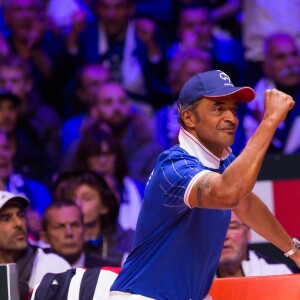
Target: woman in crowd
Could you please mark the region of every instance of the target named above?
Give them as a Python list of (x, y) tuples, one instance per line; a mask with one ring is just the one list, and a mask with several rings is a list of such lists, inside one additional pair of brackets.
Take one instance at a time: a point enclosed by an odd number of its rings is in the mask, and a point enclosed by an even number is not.
[(130, 229), (135, 230), (136, 224), (142, 201), (144, 189), (144, 184), (128, 176), (126, 159), (124, 159), (122, 149), (118, 141), (111, 135), (99, 128), (98, 124), (91, 124), (83, 133), (75, 153), (73, 162), (70, 165), (72, 166), (72, 170), (80, 170), (85, 169), (92, 170), (100, 174), (102, 174), (115, 192), (119, 200), (120, 206), (118, 219), (121, 226), (125, 230)]
[(118, 223), (119, 202), (116, 196), (102, 176), (92, 171), (75, 171), (63, 173), (56, 179), (54, 187), (54, 197), (55, 201), (66, 200), (70, 200), (74, 201), (81, 207), (83, 214), (84, 224), (86, 228), (85, 239), (86, 240), (84, 249), (86, 253), (102, 259), (108, 265), (117, 266), (121, 266), (127, 254), (131, 249), (133, 235), (133, 230), (123, 230)]

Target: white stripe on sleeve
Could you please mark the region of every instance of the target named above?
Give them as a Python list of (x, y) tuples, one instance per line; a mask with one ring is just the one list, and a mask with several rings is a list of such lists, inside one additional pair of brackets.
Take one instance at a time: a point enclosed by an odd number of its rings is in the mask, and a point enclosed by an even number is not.
[(188, 201), (190, 193), (195, 182), (205, 174), (209, 172), (213, 172), (208, 170), (204, 170), (200, 172), (194, 176), (188, 185), (186, 191), (184, 195), (184, 202), (189, 208), (193, 208), (189, 203)]

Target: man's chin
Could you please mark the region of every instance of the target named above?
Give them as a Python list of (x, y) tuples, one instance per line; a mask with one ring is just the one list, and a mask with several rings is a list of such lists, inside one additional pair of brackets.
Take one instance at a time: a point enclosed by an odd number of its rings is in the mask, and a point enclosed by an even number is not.
[(124, 130), (124, 127), (125, 129), (128, 123), (127, 121), (122, 121), (118, 122), (114, 122), (112, 123), (111, 121), (110, 126), (115, 133), (116, 131), (116, 133), (121, 131)]
[(15, 244), (12, 250), (13, 252), (13, 250), (18, 251), (22, 251), (26, 249), (27, 249), (28, 245), (27, 241), (23, 241), (25, 242), (19, 242)]
[(222, 252), (220, 259), (220, 262), (225, 263), (230, 263), (235, 260), (235, 253), (231, 250), (233, 249), (223, 249)]
[(230, 265), (235, 261), (234, 257), (228, 256), (225, 257), (220, 259), (219, 264), (224, 265)]

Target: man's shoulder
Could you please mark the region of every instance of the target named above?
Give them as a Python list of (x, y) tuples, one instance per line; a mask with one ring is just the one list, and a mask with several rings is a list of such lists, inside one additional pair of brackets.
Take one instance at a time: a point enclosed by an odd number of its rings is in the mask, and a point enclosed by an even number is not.
[[(155, 170), (157, 172), (154, 172), (156, 175), (159, 174), (159, 176), (173, 176), (174, 171), (178, 174), (180, 173), (183, 177), (183, 174), (188, 175), (189, 177), (193, 176), (201, 171), (205, 168), (198, 158), (189, 154), (189, 153), (178, 145), (176, 145), (171, 148), (161, 153), (158, 158)], [(164, 172), (160, 172), (161, 169)]]
[(177, 156), (175, 155), (180, 155), (184, 154), (189, 155), (189, 153), (181, 147), (179, 146), (181, 145), (177, 144), (168, 149), (163, 152), (164, 153), (166, 153), (168, 155), (172, 155)]
[(160, 159), (168, 159), (169, 161), (174, 160), (185, 160), (185, 163), (187, 160), (191, 160), (199, 163), (199, 160), (195, 157), (190, 154), (178, 144), (177, 144), (162, 152), (160, 156)]
[(43, 264), (48, 266), (55, 270), (57, 268), (62, 270), (66, 270), (70, 268), (72, 268), (71, 267), (67, 261), (58, 255), (54, 253), (46, 253), (43, 249), (39, 248), (36, 251), (36, 256), (35, 260), (37, 264)]
[(246, 264), (243, 264), (243, 268), (246, 275), (246, 276), (257, 275), (272, 275), (287, 274), (291, 274), (292, 270), (285, 264), (276, 260), (266, 256), (256, 251), (250, 250), (249, 253), (249, 259)]
[(62, 258), (55, 254), (51, 253), (48, 254), (44, 252), (41, 248), (37, 248), (33, 264), (31, 275), (29, 280), (29, 284), (30, 288), (34, 288), (42, 279), (45, 274), (48, 273), (59, 273), (64, 272), (71, 268), (70, 264)]

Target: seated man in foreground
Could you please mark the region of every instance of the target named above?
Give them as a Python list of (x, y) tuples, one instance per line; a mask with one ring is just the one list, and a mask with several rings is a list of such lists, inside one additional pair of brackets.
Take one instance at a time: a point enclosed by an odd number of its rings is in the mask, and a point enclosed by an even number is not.
[(288, 267), (287, 265), (275, 261), (270, 258), (265, 257), (256, 251), (248, 250), (248, 243), (250, 242), (251, 234), (250, 228), (241, 221), (233, 211), (232, 213), (231, 220), (227, 232), (217, 271), (217, 277), (234, 277), (259, 276), (274, 275), (289, 274), (294, 273)]
[(16, 263), (18, 271), (19, 281), (20, 300), (27, 299), (29, 293), (41, 280), (45, 274), (49, 272), (54, 273), (59, 273), (71, 268), (71, 266), (62, 258), (55, 254), (45, 254), (42, 249), (36, 247), (29, 244), (27, 238), (27, 233), (26, 222), (24, 216), (24, 211), (30, 204), (29, 200), (24, 196), (16, 195), (6, 191), (0, 191), (0, 264)]

